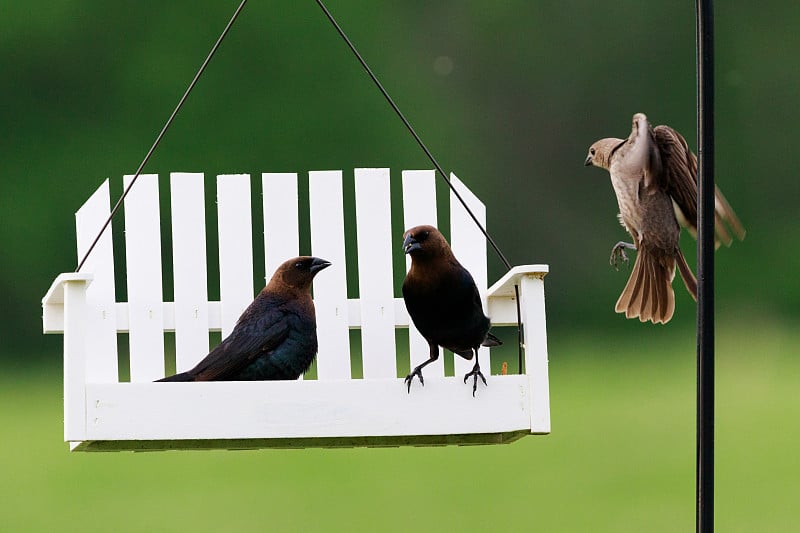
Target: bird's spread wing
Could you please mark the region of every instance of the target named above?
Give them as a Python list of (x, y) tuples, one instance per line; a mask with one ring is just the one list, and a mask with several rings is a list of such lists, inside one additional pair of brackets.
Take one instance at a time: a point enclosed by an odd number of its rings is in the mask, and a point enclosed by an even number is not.
[(202, 360), (191, 372), (201, 381), (223, 380), (226, 375), (234, 374), (240, 370), (260, 355), (272, 350), (282, 343), (287, 336), (290, 328), (287, 314), (282, 308), (259, 309), (258, 317), (245, 315), (239, 321), (231, 334), (227, 337)]
[(669, 194), (682, 215), (679, 220), (692, 234), (696, 236), (697, 206), (697, 160), (695, 156), (689, 149), (684, 137), (669, 126), (661, 125), (654, 128), (655, 140), (660, 154), (662, 169), (659, 178), (659, 186)]
[[(697, 229), (697, 175), (698, 169), (697, 158), (689, 149), (684, 137), (669, 126), (662, 125), (656, 127), (654, 131), (662, 162), (661, 186), (672, 198), (682, 217), (678, 216), (680, 223), (684, 226), (696, 237)], [(715, 229), (717, 245), (721, 242), (730, 247), (732, 240), (731, 231), (740, 241), (745, 237), (745, 231), (740, 221), (720, 190), (715, 186)]]

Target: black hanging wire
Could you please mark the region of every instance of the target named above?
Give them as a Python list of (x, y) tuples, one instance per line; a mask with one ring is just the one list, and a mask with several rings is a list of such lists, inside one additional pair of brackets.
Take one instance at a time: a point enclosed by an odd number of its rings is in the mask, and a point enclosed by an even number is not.
[(714, 418), (715, 414), (714, 307), (715, 194), (714, 177), (714, 64), (713, 5), (712, 0), (696, 0), (697, 35), (697, 120), (698, 154), (698, 208), (697, 271), (698, 293), (697, 332), (697, 433), (696, 466), (696, 532), (711, 533), (714, 529)]
[[(447, 175), (380, 82), (321, 0), (317, 0), (318, 4), (364, 68), (378, 88), (433, 164), (440, 175), (483, 234), (508, 270), (512, 269), (511, 265), (494, 240), (474, 214), (460, 194), (454, 187)], [(133, 177), (114, 207), (92, 243), (78, 264), (76, 272), (80, 270), (117, 213), (127, 195), (137, 180), (145, 166), (199, 79), (245, 5), (247, 0), (242, 0), (204, 61), (141, 163)], [(515, 284), (519, 352), (518, 353), (518, 363), (519, 373), (522, 373), (522, 348), (523, 344), (519, 295), (519, 287)]]
[[(439, 174), (465, 209), (473, 221), (481, 231), (486, 239), (508, 270), (511, 270), (512, 266), (491, 236), (474, 214), (452, 183), (443, 169), (378, 79), (334, 17), (321, 0), (315, 0), (374, 83), (434, 166)], [(518, 365), (519, 373), (522, 374), (522, 348), (523, 344), (519, 295), (519, 287), (515, 284), (515, 292), (517, 316), (518, 338)]]
[(484, 235), (508, 270), (513, 268), (495, 242), (454, 187), (447, 175), (396, 104), (340, 26), (321, 0), (315, 0), (347, 45), (398, 116), (427, 156), (446, 183)]
[(80, 270), (91, 253), (110, 224), (113, 218), (121, 206), (125, 198), (139, 177), (144, 167), (161, 141), (164, 135), (191, 92), (230, 29), (244, 7), (247, 0), (243, 0), (235, 11), (221, 34), (215, 43), (175, 108), (142, 161), (130, 182), (113, 208), (108, 217), (76, 268), (76, 273)]

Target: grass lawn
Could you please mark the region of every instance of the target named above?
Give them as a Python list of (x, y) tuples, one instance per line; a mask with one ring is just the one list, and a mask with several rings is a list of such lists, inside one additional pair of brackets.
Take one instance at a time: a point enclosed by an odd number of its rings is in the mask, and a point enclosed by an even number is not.
[[(62, 440), (61, 369), (55, 365), (38, 373), (3, 374), (0, 378), (0, 480), (0, 531), (501, 531), (682, 532), (694, 530), (695, 368), (693, 333), (650, 327), (646, 337), (592, 337), (589, 331), (573, 339), (550, 338), (553, 435), (527, 438), (507, 446), (369, 449), (70, 454)], [(800, 517), (800, 459), (800, 333), (788, 327), (741, 322), (718, 327), (717, 364), (717, 464), (716, 525), (720, 532), (795, 531)]]

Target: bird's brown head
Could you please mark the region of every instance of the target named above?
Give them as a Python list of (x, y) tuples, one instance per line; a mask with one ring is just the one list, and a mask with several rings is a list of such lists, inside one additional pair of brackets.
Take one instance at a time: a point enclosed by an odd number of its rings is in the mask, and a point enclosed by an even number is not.
[(281, 290), (291, 289), (300, 290), (309, 290), (312, 282), (317, 273), (331, 265), (329, 261), (315, 257), (307, 256), (300, 256), (286, 261), (277, 268), (270, 281), (267, 287), (268, 289)]
[(605, 138), (597, 141), (591, 145), (585, 162), (585, 166), (594, 166), (608, 170), (611, 156), (615, 149), (625, 142), (625, 139), (611, 138)]
[(453, 255), (449, 245), (439, 230), (432, 226), (428, 225), (420, 225), (407, 230), (403, 236), (403, 248), (404, 252), (412, 257), (412, 260), (445, 255)]

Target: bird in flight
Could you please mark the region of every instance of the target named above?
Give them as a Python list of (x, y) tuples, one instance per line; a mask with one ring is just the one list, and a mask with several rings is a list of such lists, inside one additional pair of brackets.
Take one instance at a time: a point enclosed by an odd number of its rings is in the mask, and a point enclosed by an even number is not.
[[(697, 158), (689, 149), (684, 137), (670, 126), (662, 125), (653, 128), (644, 114), (638, 113), (633, 116), (631, 133), (627, 139), (603, 138), (591, 145), (584, 165), (608, 169), (619, 208), (619, 221), (633, 238), (633, 243), (619, 242), (612, 248), (610, 263), (617, 268), (618, 260), (629, 262), (625, 249), (635, 249), (637, 254), (630, 277), (615, 306), (616, 313), (625, 313), (627, 318), (639, 318), (641, 322), (666, 323), (673, 317), (675, 304), (672, 283), (677, 268), (689, 293), (697, 300), (697, 281), (679, 246), (680, 226), (685, 227), (695, 238), (697, 233)], [(715, 191), (715, 236), (717, 248), (721, 242), (730, 247), (734, 237), (743, 240), (746, 231), (718, 187)]]

